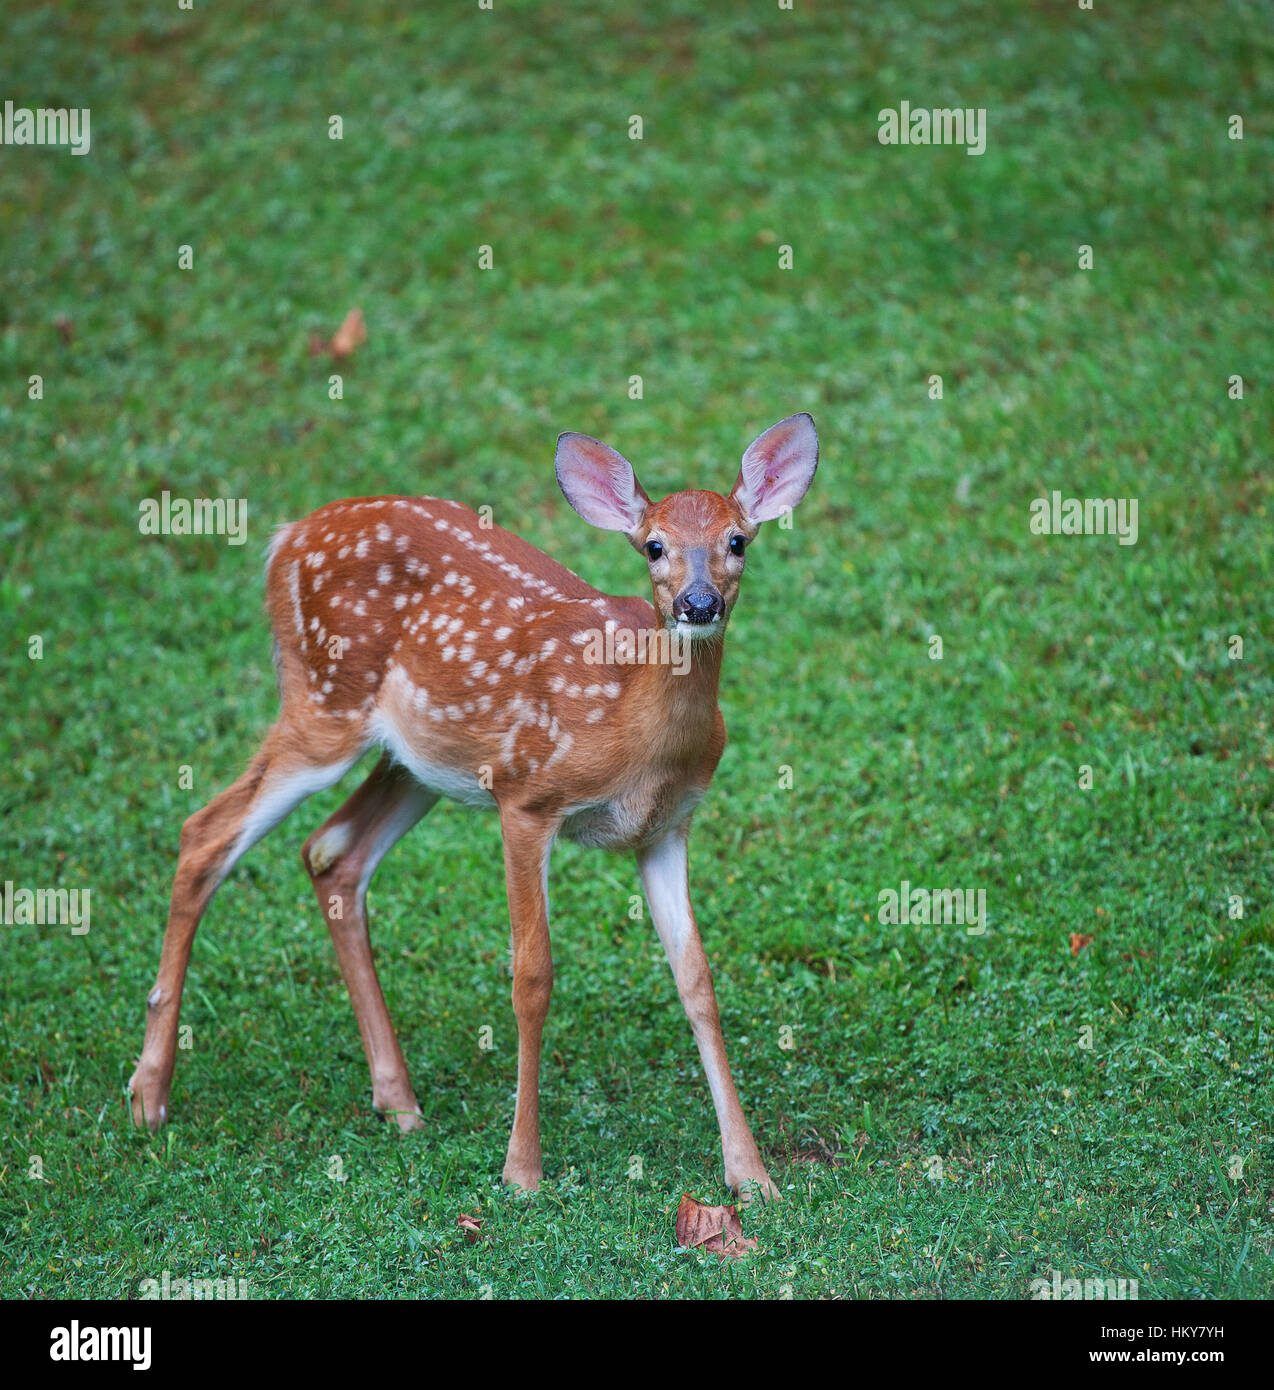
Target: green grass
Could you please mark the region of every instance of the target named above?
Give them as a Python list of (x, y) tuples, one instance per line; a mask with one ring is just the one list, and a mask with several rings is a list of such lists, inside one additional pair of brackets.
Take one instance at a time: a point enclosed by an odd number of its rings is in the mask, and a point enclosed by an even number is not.
[[(1274, 1296), (1271, 553), (1270, 116), (1274, 85), (1268, 6), (915, 4), (892, 6), (500, 3), (415, 10), (373, 1), (356, 5), (42, 8), (6, 17), (5, 95), (93, 109), (93, 153), (0, 150), (0, 535), (0, 880), (93, 889), (92, 931), (4, 926), (0, 1071), (0, 1294), (133, 1297), (146, 1277), (242, 1277), (255, 1297), (930, 1297), (1022, 1299), (1035, 1276), (1137, 1278), (1142, 1298)], [(641, 561), (570, 513), (552, 478), (553, 437), (565, 428), (602, 436), (632, 459), (649, 492), (730, 484), (748, 439), (798, 409), (816, 416), (823, 464), (792, 529), (765, 528), (728, 642), (722, 701), (732, 741), (692, 838), (692, 879), (744, 1105), (787, 1202), (744, 1216), (759, 1253), (729, 1266), (676, 1251), (672, 1217), (682, 1191), (718, 1201), (722, 1167), (705, 1082), (652, 928), (627, 918), (632, 862), (561, 847), (552, 872), (557, 979), (543, 1076), (546, 1187), (529, 1202), (501, 1190), (516, 1051), (497, 822), (441, 808), (384, 865), (370, 897), (382, 975), (428, 1128), (406, 1139), (375, 1121), (356, 1027), (296, 849), (355, 780), (312, 801), (234, 871), (196, 939), (169, 1128), (156, 1139), (130, 1130), (121, 1096), (142, 1038), (182, 819), (239, 774), (274, 713), (260, 558), (272, 525), (343, 495), (432, 492), (481, 507), (611, 592), (643, 589)], [(249, 544), (138, 535), (138, 502), (161, 491), (248, 498)], [(1140, 541), (1031, 536), (1029, 501), (1052, 491), (1139, 498)], [(900, 103), (987, 108), (988, 150), (880, 147), (875, 112)], [(880, 925), (876, 895), (901, 881), (987, 890), (990, 931)], [(358, 304), (369, 326), (336, 403), (306, 343)], [(454, 1222), (480, 1211), (490, 1240), (470, 1247)]]

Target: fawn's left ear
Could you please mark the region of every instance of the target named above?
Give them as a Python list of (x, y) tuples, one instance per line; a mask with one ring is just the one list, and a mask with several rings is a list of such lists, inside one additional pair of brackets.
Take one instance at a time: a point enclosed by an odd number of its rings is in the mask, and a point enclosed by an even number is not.
[(740, 472), (731, 494), (749, 521), (755, 525), (777, 518), (800, 502), (812, 481), (818, 462), (818, 440), (813, 420), (807, 412), (785, 418), (762, 433), (748, 448), (743, 456)]
[(587, 522), (602, 529), (620, 531), (631, 536), (640, 526), (650, 499), (638, 483), (631, 465), (614, 449), (586, 435), (567, 432), (558, 437), (555, 461), (557, 479), (564, 495), (575, 511)]

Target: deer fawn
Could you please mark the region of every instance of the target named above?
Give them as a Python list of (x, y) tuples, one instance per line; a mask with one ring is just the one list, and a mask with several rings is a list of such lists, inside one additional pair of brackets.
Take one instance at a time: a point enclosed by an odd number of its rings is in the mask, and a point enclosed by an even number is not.
[[(368, 883), (386, 852), (443, 797), (499, 811), (513, 948), (513, 1004), (519, 1035), (515, 1115), (503, 1180), (533, 1190), (542, 1177), (538, 1098), (541, 1038), (553, 983), (546, 868), (559, 833), (586, 845), (634, 851), (651, 912), (701, 1055), (719, 1123), (727, 1184), (777, 1197), (742, 1111), (727, 1063), (712, 979), (687, 892), (688, 824), (724, 750), (725, 728), (717, 703), (724, 630), (735, 603), (747, 548), (760, 526), (800, 502), (817, 468), (817, 438), (811, 417), (798, 413), (769, 428), (749, 446), (730, 496), (690, 489), (651, 503), (624, 457), (595, 439), (567, 432), (558, 439), (555, 470), (564, 495), (585, 522), (624, 534), (648, 562), (654, 602), (602, 594), (539, 550), (454, 501), (385, 496), (336, 502), (276, 532), (267, 560), (267, 605), (273, 627), (282, 711), (244, 775), (184, 823), (157, 983), (149, 995), (145, 1045), (129, 1085), (134, 1121), (156, 1130), (167, 1118), (181, 998), (195, 930), (212, 896), (238, 859), (308, 796), (334, 784), (374, 745), (384, 752), (367, 779), (304, 844), (302, 854), (333, 940), (370, 1066), (374, 1106), (406, 1131), (424, 1125), (373, 963), (365, 900)], [(596, 663), (602, 633), (615, 640), (612, 662)], [(657, 653), (686, 658), (642, 660), (652, 641)]]

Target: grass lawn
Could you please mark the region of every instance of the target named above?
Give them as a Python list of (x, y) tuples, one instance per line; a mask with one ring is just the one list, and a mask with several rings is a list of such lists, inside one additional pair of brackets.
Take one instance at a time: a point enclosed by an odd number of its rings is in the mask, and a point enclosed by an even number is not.
[[(477, 4), (149, 7), (112, 3), (7, 14), (2, 92), (28, 104), (91, 108), (92, 151), (0, 148), (0, 883), (92, 889), (92, 930), (4, 925), (0, 982), (0, 1295), (133, 1298), (146, 1278), (235, 1278), (259, 1297), (1028, 1298), (1033, 1278), (1136, 1279), (1141, 1298), (1274, 1297), (1274, 855), (1270, 205), (1274, 61), (1266, 5), (814, 4)], [(372, 889), (373, 941), (428, 1128), (407, 1138), (375, 1119), (357, 1028), (297, 849), (361, 775), (314, 799), (238, 866), (204, 918), (188, 982), (170, 1125), (155, 1138), (129, 1127), (122, 1092), (141, 1044), (182, 820), (240, 773), (276, 710), (261, 565), (272, 526), (341, 496), (423, 492), (481, 506), (608, 592), (645, 592), (642, 560), (571, 513), (552, 476), (553, 438), (567, 428), (603, 437), (631, 459), (650, 493), (730, 485), (747, 441), (779, 417), (807, 409), (818, 421), (823, 462), (793, 526), (762, 531), (728, 640), (721, 699), (731, 741), (690, 843), (692, 883), (744, 1107), (786, 1202), (744, 1213), (758, 1252), (732, 1263), (677, 1251), (672, 1219), (682, 1192), (724, 1200), (719, 1143), (698, 1058), (651, 924), (629, 916), (633, 861), (560, 845), (551, 872), (557, 978), (542, 1075), (546, 1184), (530, 1201), (500, 1187), (517, 1061), (498, 822), (442, 806), (388, 858)], [(163, 492), (248, 499), (248, 541), (140, 535), (138, 503)], [(900, 104), (986, 108), (986, 151), (879, 144), (877, 111)], [(1031, 534), (1031, 500), (1062, 495), (1138, 499), (1139, 539)], [(881, 924), (879, 894), (900, 884), (985, 890), (989, 929)], [(339, 366), (306, 350), (360, 305), (368, 341)], [(488, 1239), (470, 1246), (455, 1221), (480, 1213)]]

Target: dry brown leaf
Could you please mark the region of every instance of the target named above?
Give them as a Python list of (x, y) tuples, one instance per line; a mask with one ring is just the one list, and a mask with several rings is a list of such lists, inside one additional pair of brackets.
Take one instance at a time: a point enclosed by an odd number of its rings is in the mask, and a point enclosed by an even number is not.
[(1077, 957), (1083, 949), (1089, 945), (1094, 939), (1092, 935), (1073, 931), (1070, 935), (1071, 952), (1073, 957)]
[(678, 1245), (688, 1248), (697, 1248), (717, 1254), (720, 1259), (744, 1257), (757, 1247), (757, 1239), (745, 1237), (734, 1205), (712, 1206), (702, 1204), (688, 1193), (683, 1196), (677, 1211), (675, 1228)]
[(350, 355), (358, 345), (366, 340), (366, 331), (364, 319), (361, 309), (355, 308), (349, 311), (341, 325), (330, 341), (328, 349), (334, 359), (339, 360)]
[(318, 334), (311, 334), (309, 341), (309, 354), (315, 356), (325, 352), (338, 361), (350, 356), (354, 351), (367, 337), (364, 317), (360, 308), (350, 309), (340, 326), (325, 345)]
[(479, 1216), (470, 1215), (462, 1212), (457, 1218), (457, 1225), (464, 1233), (468, 1242), (472, 1244), (482, 1238), (482, 1231), (483, 1219)]

